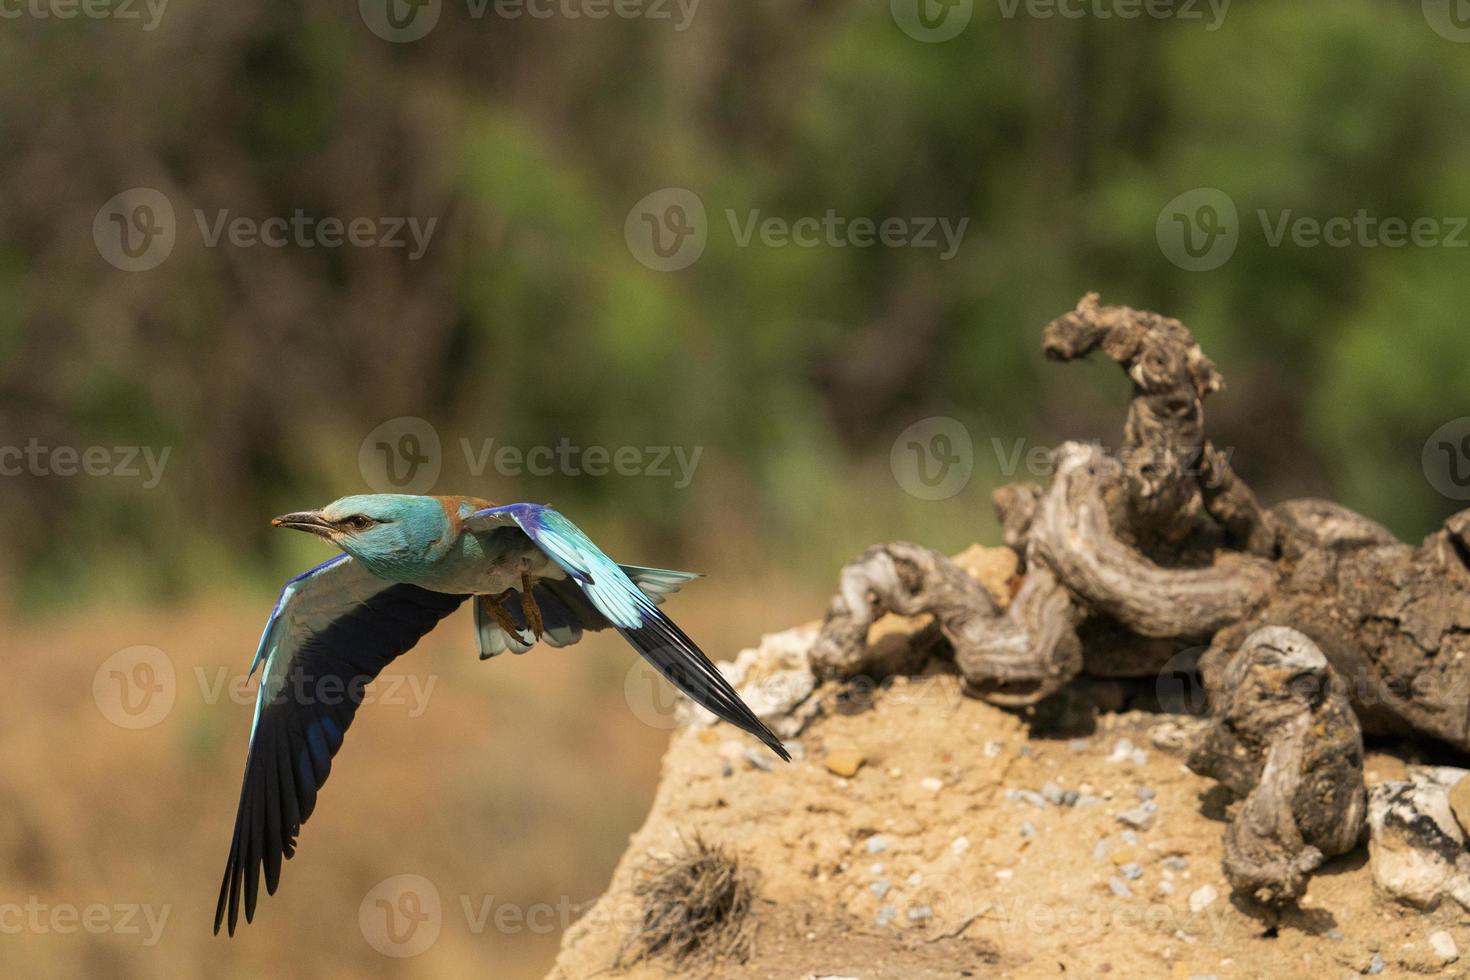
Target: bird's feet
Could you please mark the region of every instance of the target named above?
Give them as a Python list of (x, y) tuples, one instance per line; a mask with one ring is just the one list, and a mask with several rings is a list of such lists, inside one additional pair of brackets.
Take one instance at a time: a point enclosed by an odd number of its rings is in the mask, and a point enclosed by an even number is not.
[(516, 622), (515, 619), (503, 604), (510, 594), (510, 589), (505, 592), (493, 597), (485, 597), (484, 606), (490, 613), (500, 628), (508, 635), (520, 639), (524, 644), (524, 627)]
[(540, 608), (532, 594), (532, 585), (529, 573), (523, 570), (522, 575), (521, 605), (524, 618), (537, 640), (542, 638), (544, 626)]

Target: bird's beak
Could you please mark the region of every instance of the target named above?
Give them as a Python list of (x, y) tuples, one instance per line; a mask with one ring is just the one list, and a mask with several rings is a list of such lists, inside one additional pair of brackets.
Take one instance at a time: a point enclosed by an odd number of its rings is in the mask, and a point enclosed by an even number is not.
[(316, 512), (295, 512), (273, 518), (271, 522), (272, 526), (289, 528), (301, 530), (325, 537), (329, 536), (334, 530), (333, 526), (325, 520)]

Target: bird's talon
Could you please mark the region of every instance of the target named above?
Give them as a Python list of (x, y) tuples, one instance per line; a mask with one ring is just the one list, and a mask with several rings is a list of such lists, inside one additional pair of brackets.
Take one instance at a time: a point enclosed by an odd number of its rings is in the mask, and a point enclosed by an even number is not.
[(539, 606), (533, 596), (529, 573), (522, 571), (521, 605), (524, 618), (537, 640), (541, 640), (544, 626)]

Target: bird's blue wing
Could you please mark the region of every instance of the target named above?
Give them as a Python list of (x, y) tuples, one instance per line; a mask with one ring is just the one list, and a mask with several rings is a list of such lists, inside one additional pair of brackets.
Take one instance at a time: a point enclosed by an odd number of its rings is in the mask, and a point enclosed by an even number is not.
[(216, 910), (215, 931), (227, 920), (232, 935), (237, 925), (242, 897), (247, 922), (253, 918), (262, 869), (268, 893), (276, 891), (282, 859), (293, 856), (297, 833), (314, 808), (317, 792), (327, 779), (333, 758), (362, 700), (365, 686), (391, 661), (414, 646), (437, 622), (460, 605), (465, 598), (378, 579), (343, 554), (288, 581), (271, 614), (251, 669), (263, 669), (233, 836)]
[[(543, 551), (563, 569), (607, 624), (618, 630), (668, 681), (719, 717), (757, 737), (781, 757), (789, 761), (789, 755), (777, 737), (754, 714), (696, 644), (658, 608), (658, 604), (619, 565), (601, 551), (575, 524), (551, 507), (525, 503), (486, 508), (470, 516), (466, 523), (515, 523)], [(664, 573), (679, 579), (666, 584), (676, 588), (690, 573)]]

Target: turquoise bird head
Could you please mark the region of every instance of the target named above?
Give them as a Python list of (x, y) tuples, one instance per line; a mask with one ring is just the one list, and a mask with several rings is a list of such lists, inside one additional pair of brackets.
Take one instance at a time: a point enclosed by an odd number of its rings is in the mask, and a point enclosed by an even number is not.
[(286, 514), (272, 519), (272, 525), (306, 531), (329, 540), (371, 570), (386, 576), (402, 575), (410, 577), (432, 565), (446, 554), (454, 540), (454, 528), (444, 505), (435, 497), (394, 494), (366, 494), (343, 497), (318, 510)]

